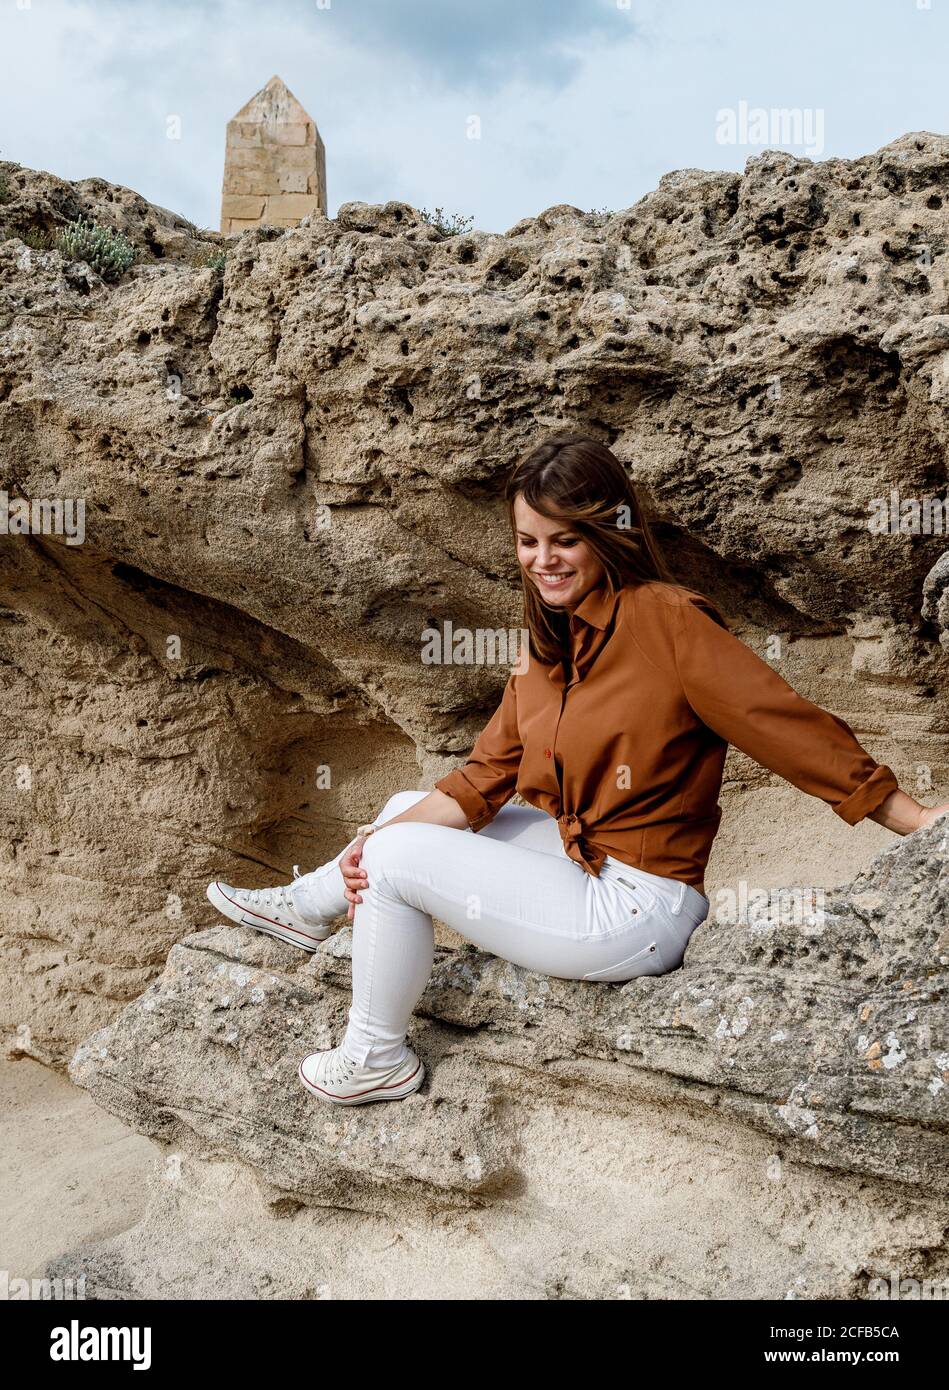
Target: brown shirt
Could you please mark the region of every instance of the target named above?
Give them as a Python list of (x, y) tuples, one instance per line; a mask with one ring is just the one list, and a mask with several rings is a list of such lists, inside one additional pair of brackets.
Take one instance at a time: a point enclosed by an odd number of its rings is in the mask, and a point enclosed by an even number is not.
[(475, 832), (488, 824), (516, 790), (528, 803), (556, 817), (566, 853), (596, 876), (606, 854), (651, 873), (700, 886), (722, 813), (718, 800), (728, 742), (808, 794), (822, 799), (851, 826), (875, 809), (899, 785), (890, 767), (877, 763), (857, 741), (848, 724), (798, 694), (772, 667), (734, 634), (709, 599), (683, 586), (650, 581), (609, 595), (603, 588), (590, 592), (571, 616), (574, 670), (566, 678), (561, 663), (551, 667), (531, 657), (526, 672), (510, 676), (499, 707), (483, 731), (465, 765), (435, 783), (458, 803)]

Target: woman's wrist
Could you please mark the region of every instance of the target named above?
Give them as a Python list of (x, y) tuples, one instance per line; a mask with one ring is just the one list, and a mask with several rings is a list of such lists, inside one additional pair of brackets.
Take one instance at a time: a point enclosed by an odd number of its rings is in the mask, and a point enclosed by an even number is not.
[(909, 834), (920, 828), (923, 816), (927, 808), (899, 788), (890, 793), (875, 811), (869, 814), (870, 819), (899, 835)]

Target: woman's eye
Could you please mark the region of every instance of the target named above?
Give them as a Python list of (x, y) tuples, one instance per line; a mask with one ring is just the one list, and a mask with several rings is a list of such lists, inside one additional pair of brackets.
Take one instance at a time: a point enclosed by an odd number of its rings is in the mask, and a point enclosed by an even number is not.
[(562, 540), (557, 544), (562, 548), (570, 548), (574, 546), (578, 543), (578, 538), (573, 538), (566, 540)]

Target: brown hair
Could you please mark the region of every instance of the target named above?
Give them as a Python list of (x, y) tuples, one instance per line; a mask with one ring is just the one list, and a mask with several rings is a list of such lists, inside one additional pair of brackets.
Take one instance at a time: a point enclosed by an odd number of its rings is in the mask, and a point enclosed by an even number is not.
[[(626, 586), (654, 580), (675, 582), (654, 538), (626, 469), (605, 445), (579, 432), (561, 432), (548, 436), (521, 456), (512, 470), (505, 492), (512, 531), (516, 537), (513, 503), (519, 494), (532, 509), (551, 519), (567, 521), (590, 548), (604, 568), (608, 590), (612, 593)], [(571, 657), (569, 613), (546, 606), (537, 590), (522, 572), (525, 624), (530, 634), (531, 655), (548, 665)]]

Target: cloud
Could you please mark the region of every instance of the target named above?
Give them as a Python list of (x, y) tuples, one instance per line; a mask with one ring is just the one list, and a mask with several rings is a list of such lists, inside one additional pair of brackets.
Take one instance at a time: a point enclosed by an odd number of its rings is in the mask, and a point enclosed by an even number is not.
[(95, 6), (103, 25), (110, 24), (128, 33), (134, 57), (137, 28), (140, 49), (163, 31), (171, 36), (189, 29), (225, 40), (229, 32), (253, 32), (264, 24), (275, 39), (306, 33), (312, 42), (347, 48), (389, 60), (395, 73), (408, 67), (434, 87), (476, 85), (481, 92), (499, 89), (520, 77), (544, 89), (566, 82), (579, 71), (583, 60), (575, 48), (599, 39), (626, 39), (634, 27), (630, 9), (614, 0), (322, 0), (270, 0), (262, 7), (258, 0), (163, 0), (158, 7), (139, 0), (101, 0)]
[[(0, 48), (6, 56), (0, 94), (0, 156), (73, 179), (94, 175), (123, 184), (209, 228), (218, 226), (226, 122), (276, 72), (316, 119), (326, 146), (330, 216), (343, 201), (397, 199), (474, 217), (478, 229), (500, 230), (555, 203), (618, 209), (632, 205), (667, 171), (685, 167), (741, 169), (757, 148), (716, 142), (716, 112), (741, 103), (825, 111), (826, 157), (865, 155), (907, 130), (946, 129), (943, 58), (949, 38), (949, 2), (921, 11), (909, 0), (797, 0), (793, 8), (736, 0), (720, 7), (699, 0), (574, 0), (332, 0), (328, 10), (316, 0), (6, 0), (0, 7)], [(170, 117), (180, 120), (180, 139), (168, 139)], [(480, 118), (480, 138), (471, 139), (471, 116)]]

